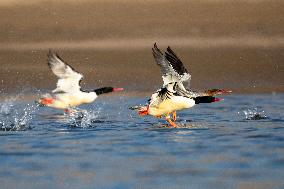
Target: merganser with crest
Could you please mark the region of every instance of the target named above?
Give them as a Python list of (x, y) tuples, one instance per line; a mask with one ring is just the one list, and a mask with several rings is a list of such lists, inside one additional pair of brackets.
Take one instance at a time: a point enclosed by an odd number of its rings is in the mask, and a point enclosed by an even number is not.
[(83, 104), (91, 103), (100, 95), (106, 93), (114, 92), (123, 90), (123, 88), (104, 87), (96, 89), (93, 91), (83, 91), (81, 88), (80, 83), (83, 78), (82, 74), (76, 71), (69, 65), (62, 60), (57, 53), (55, 53), (50, 50), (48, 54), (48, 65), (52, 71), (58, 78), (57, 84), (57, 88), (52, 91), (52, 95), (48, 94), (49, 95), (38, 100), (38, 103), (45, 106), (61, 109), (65, 109), (68, 113), (69, 108), (77, 106)]
[[(175, 124), (176, 118), (176, 111), (193, 107), (195, 105), (201, 103), (206, 103), (217, 102), (223, 99), (214, 97), (214, 95), (226, 94), (232, 92), (228, 90), (214, 89), (208, 90), (204, 92), (196, 92), (189, 89), (190, 79), (191, 81), (191, 76), (187, 70), (184, 66), (182, 62), (172, 50), (169, 46), (166, 51), (164, 55), (160, 50), (155, 43), (152, 51), (155, 61), (162, 71), (163, 87), (156, 91), (151, 97), (148, 102), (147, 106), (134, 107), (130, 109), (138, 109), (140, 115), (152, 115), (160, 118), (160, 117), (164, 116), (171, 126), (176, 127), (178, 126)], [(172, 114), (172, 121), (170, 114)]]

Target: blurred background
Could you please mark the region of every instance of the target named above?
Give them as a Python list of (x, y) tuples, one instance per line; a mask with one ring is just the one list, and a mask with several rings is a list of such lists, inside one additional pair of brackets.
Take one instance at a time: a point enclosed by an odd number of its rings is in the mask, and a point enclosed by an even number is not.
[(56, 78), (49, 69), (46, 63), (48, 49), (54, 49), (68, 63), (86, 76), (83, 82), (84, 89), (111, 85), (123, 87), (130, 93), (145, 92), (150, 93), (160, 87), (162, 83), (160, 69), (155, 65), (151, 50), (155, 41), (161, 49), (171, 46), (192, 74), (191, 87), (197, 90), (202, 90), (210, 88), (222, 88), (231, 89), (236, 93), (273, 93), (284, 92), (284, 1), (280, 0), (120, 0), (31, 0), (24, 1), (15, 0), (0, 0), (0, 87), (2, 92), (17, 92), (24, 89), (28, 91), (34, 89), (47, 90), (55, 88)]

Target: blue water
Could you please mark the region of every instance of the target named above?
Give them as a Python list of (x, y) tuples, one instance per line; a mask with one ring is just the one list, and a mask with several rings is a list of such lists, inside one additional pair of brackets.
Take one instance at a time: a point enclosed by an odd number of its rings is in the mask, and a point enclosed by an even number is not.
[(22, 100), (18, 97), (11, 97), (1, 100), (0, 119), (0, 178), (1, 188), (113, 188), (225, 188), (284, 188), (284, 95), (236, 95), (226, 96), (224, 101), (216, 103), (198, 105), (191, 109), (178, 112), (178, 123), (181, 128), (169, 128), (164, 120), (151, 117), (141, 117), (127, 107), (147, 102), (147, 98), (107, 96), (100, 98), (93, 104), (80, 107), (80, 113), (65, 115), (61, 111), (43, 107), (37, 107), (32, 101)]

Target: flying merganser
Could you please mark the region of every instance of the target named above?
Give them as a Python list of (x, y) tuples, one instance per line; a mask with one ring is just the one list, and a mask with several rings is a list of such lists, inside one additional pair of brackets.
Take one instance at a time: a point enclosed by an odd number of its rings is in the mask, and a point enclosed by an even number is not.
[[(232, 92), (228, 90), (214, 89), (208, 90), (204, 92), (196, 92), (189, 89), (190, 79), (191, 81), (191, 76), (187, 70), (184, 66), (182, 62), (172, 50), (169, 46), (166, 51), (164, 55), (160, 50), (155, 43), (152, 49), (153, 55), (156, 63), (160, 66), (162, 73), (163, 87), (156, 91), (151, 97), (148, 102), (148, 106), (141, 106), (132, 109), (138, 109), (140, 115), (152, 115), (160, 118), (160, 117), (164, 116), (171, 126), (176, 127), (178, 126), (175, 124), (176, 118), (176, 111), (184, 109), (193, 107), (195, 104), (216, 102), (222, 100), (213, 96)], [(172, 121), (170, 114), (172, 114)]]
[(68, 112), (69, 108), (77, 106), (82, 104), (91, 103), (100, 95), (106, 93), (120, 91), (124, 90), (121, 88), (105, 87), (96, 89), (93, 91), (83, 91), (81, 88), (80, 83), (83, 78), (82, 74), (76, 71), (69, 65), (62, 60), (57, 53), (55, 53), (50, 50), (48, 54), (48, 65), (52, 71), (58, 78), (57, 84), (57, 88), (52, 91), (52, 95), (48, 94), (48, 96), (43, 97), (38, 100), (38, 103), (45, 106), (61, 109), (65, 109), (66, 112)]

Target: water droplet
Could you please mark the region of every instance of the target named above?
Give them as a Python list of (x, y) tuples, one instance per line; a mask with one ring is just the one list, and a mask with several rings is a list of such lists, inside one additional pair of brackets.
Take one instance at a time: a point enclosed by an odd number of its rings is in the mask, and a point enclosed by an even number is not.
[(243, 111), (246, 120), (255, 120), (266, 119), (268, 118), (266, 114), (265, 115), (265, 111), (261, 110), (263, 111), (260, 111), (256, 108), (252, 109), (248, 109)]

